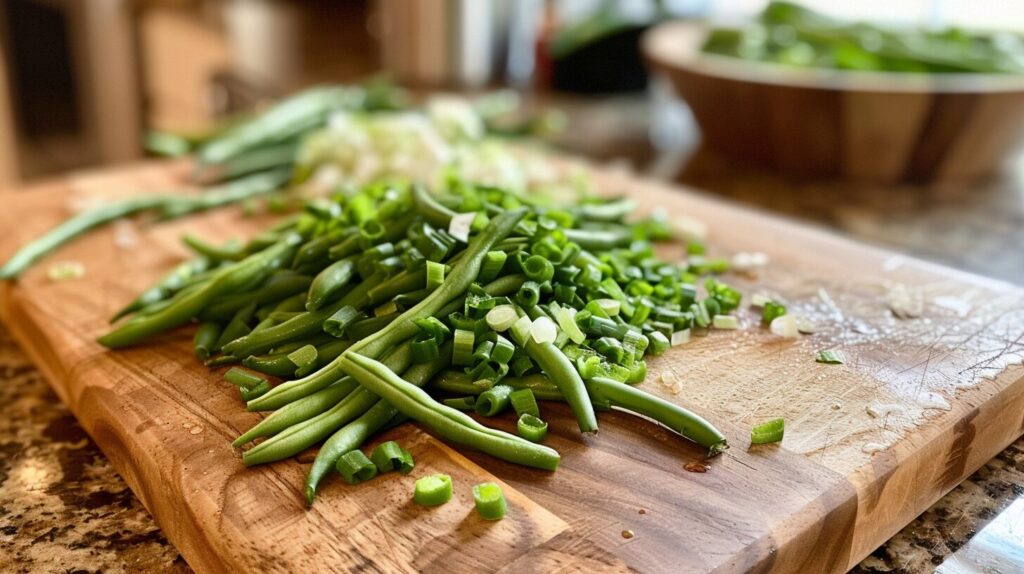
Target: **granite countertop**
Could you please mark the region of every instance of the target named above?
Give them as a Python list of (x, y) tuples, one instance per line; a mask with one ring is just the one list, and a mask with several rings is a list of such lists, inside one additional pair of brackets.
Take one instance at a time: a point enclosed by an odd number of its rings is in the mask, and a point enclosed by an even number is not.
[[(111, 465), (4, 330), (0, 329), (0, 571), (82, 572), (191, 571)], [(700, 151), (677, 177), (680, 181), (774, 211), (822, 224), (861, 240), (1019, 284), (1024, 282), (1024, 163), (1014, 167), (995, 180), (971, 184), (889, 188), (845, 183), (798, 183), (755, 172), (741, 170)], [(931, 572), (1024, 494), (1024, 439), (1019, 439), (864, 560), (853, 572)]]

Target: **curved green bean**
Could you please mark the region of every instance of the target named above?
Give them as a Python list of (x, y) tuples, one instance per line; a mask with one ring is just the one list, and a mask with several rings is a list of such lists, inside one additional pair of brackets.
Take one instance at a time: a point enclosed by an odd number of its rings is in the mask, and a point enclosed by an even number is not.
[(316, 311), (332, 297), (340, 293), (350, 282), (354, 276), (356, 259), (353, 255), (335, 262), (327, 267), (314, 278), (309, 288), (306, 304), (306, 309), (310, 311)]
[(510, 462), (552, 471), (556, 469), (560, 460), (557, 451), (545, 446), (535, 444), (513, 435), (485, 427), (464, 413), (438, 403), (420, 388), (407, 382), (379, 362), (356, 353), (346, 352), (342, 357), (342, 367), (362, 385), (392, 405), (405, 415), (422, 423), (448, 440), (469, 446)]

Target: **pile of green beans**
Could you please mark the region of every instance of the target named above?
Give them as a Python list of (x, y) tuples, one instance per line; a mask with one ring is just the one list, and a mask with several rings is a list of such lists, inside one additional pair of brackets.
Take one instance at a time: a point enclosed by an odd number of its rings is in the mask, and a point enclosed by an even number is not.
[[(632, 201), (589, 199), (563, 210), (521, 195), (459, 181), (435, 191), (401, 181), (372, 185), (309, 204), (303, 212), (246, 244), (226, 248), (188, 239), (198, 254), (118, 313), (116, 327), (99, 341), (112, 349), (142, 343), (152, 336), (192, 321), (200, 324), (194, 343), (197, 357), (213, 366), (240, 364), (260, 375), (248, 378), (235, 371), (230, 380), (241, 385), (249, 410), (271, 413), (238, 439), (247, 466), (282, 460), (322, 443), (304, 487), (308, 501), (343, 454), (360, 448), (380, 430), (407, 419), (415, 420), (445, 439), (515, 463), (553, 471), (559, 464), (558, 452), (540, 443), (546, 433), (511, 434), (492, 429), (473, 417), (438, 400), (447, 397), (465, 397), (449, 403), (464, 409), (475, 407), (478, 415), (494, 416), (511, 409), (511, 390), (523, 390), (537, 400), (566, 402), (584, 433), (598, 430), (596, 411), (617, 408), (648, 417), (717, 454), (727, 447), (725, 438), (704, 418), (633, 386), (647, 374), (645, 358), (687, 338), (688, 330), (710, 329), (714, 315), (728, 314), (739, 306), (740, 294), (710, 274), (724, 266), (696, 255), (683, 264), (669, 264), (655, 257), (652, 242), (670, 238), (665, 222), (654, 218), (630, 222)], [(526, 398), (528, 423), (545, 426), (532, 399)], [(276, 377), (282, 380), (273, 386), (261, 384)]]

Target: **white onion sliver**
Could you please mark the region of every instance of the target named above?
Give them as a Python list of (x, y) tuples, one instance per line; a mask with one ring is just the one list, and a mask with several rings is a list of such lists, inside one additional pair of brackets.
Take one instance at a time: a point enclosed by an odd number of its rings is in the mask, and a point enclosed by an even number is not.
[(535, 342), (542, 344), (547, 343), (552, 343), (556, 340), (558, 331), (556, 324), (550, 318), (542, 316), (533, 321), (530, 330), (531, 335)]
[(792, 315), (788, 314), (775, 318), (770, 325), (770, 331), (774, 334), (786, 338), (793, 338), (797, 337), (798, 333), (796, 318)]

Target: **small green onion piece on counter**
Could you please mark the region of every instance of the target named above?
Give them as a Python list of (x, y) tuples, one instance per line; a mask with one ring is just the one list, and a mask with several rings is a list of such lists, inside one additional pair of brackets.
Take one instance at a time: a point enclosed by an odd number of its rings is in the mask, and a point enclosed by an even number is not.
[(266, 379), (248, 372), (237, 367), (234, 367), (225, 373), (224, 378), (226, 381), (242, 388), (254, 387), (262, 383), (267, 383)]
[(442, 401), (444, 405), (462, 411), (474, 411), (476, 403), (476, 396), (465, 396), (467, 397), (451, 398), (445, 399)]
[(835, 350), (825, 350), (819, 352), (816, 357), (816, 362), (827, 364), (844, 364), (846, 361), (845, 355), (841, 351)]
[(475, 339), (474, 331), (462, 329), (456, 329), (454, 335), (452, 364), (456, 366), (467, 366), (472, 364)]
[(777, 318), (785, 315), (787, 311), (785, 305), (769, 300), (764, 302), (762, 314), (762, 322), (766, 324), (771, 324), (772, 321)]
[(353, 450), (342, 455), (338, 460), (336, 468), (348, 484), (353, 485), (370, 480), (378, 474), (378, 468), (361, 450)]
[(548, 424), (544, 421), (533, 415), (528, 413), (523, 413), (519, 418), (517, 422), (517, 431), (520, 436), (532, 442), (538, 443), (542, 441), (546, 438), (548, 430)]
[(395, 441), (387, 441), (375, 447), (371, 454), (370, 458), (376, 467), (379, 473), (384, 473), (393, 471), (397, 471), (403, 474), (408, 474), (415, 467), (410, 453), (404, 449)]
[(260, 397), (270, 390), (269, 382), (260, 378), (260, 382), (251, 386), (240, 386), (239, 389), (240, 395), (243, 401), (247, 402)]
[(445, 264), (433, 261), (426, 261), (426, 288), (429, 290), (433, 290), (439, 287), (443, 284), (445, 276)]
[(538, 404), (532, 390), (528, 388), (514, 390), (510, 395), (510, 400), (517, 417), (521, 417), (525, 413), (539, 418), (540, 413)]
[(487, 325), (493, 330), (499, 332), (503, 332), (512, 327), (519, 318), (515, 310), (511, 305), (500, 305), (493, 308), (487, 313), (486, 318)]
[(75, 261), (67, 261), (55, 263), (48, 268), (48, 277), (53, 281), (66, 281), (80, 278), (85, 275), (85, 268), (82, 263)]
[(738, 328), (738, 321), (736, 317), (731, 315), (720, 315), (714, 315), (712, 324), (714, 328), (724, 330), (734, 330)]
[(751, 432), (751, 444), (765, 444), (778, 442), (782, 440), (784, 435), (784, 419), (778, 418), (767, 422), (754, 427)]
[(472, 490), (476, 509), (480, 516), (485, 520), (500, 520), (506, 515), (507, 509), (507, 502), (500, 487), (494, 483), (483, 483), (474, 486)]
[(670, 342), (673, 347), (686, 344), (690, 341), (691, 332), (690, 329), (685, 329), (673, 332)]
[(443, 474), (435, 474), (426, 476), (416, 480), (414, 490), (414, 502), (424, 506), (437, 506), (445, 503), (451, 500), (453, 493), (453, 486), (450, 476)]

